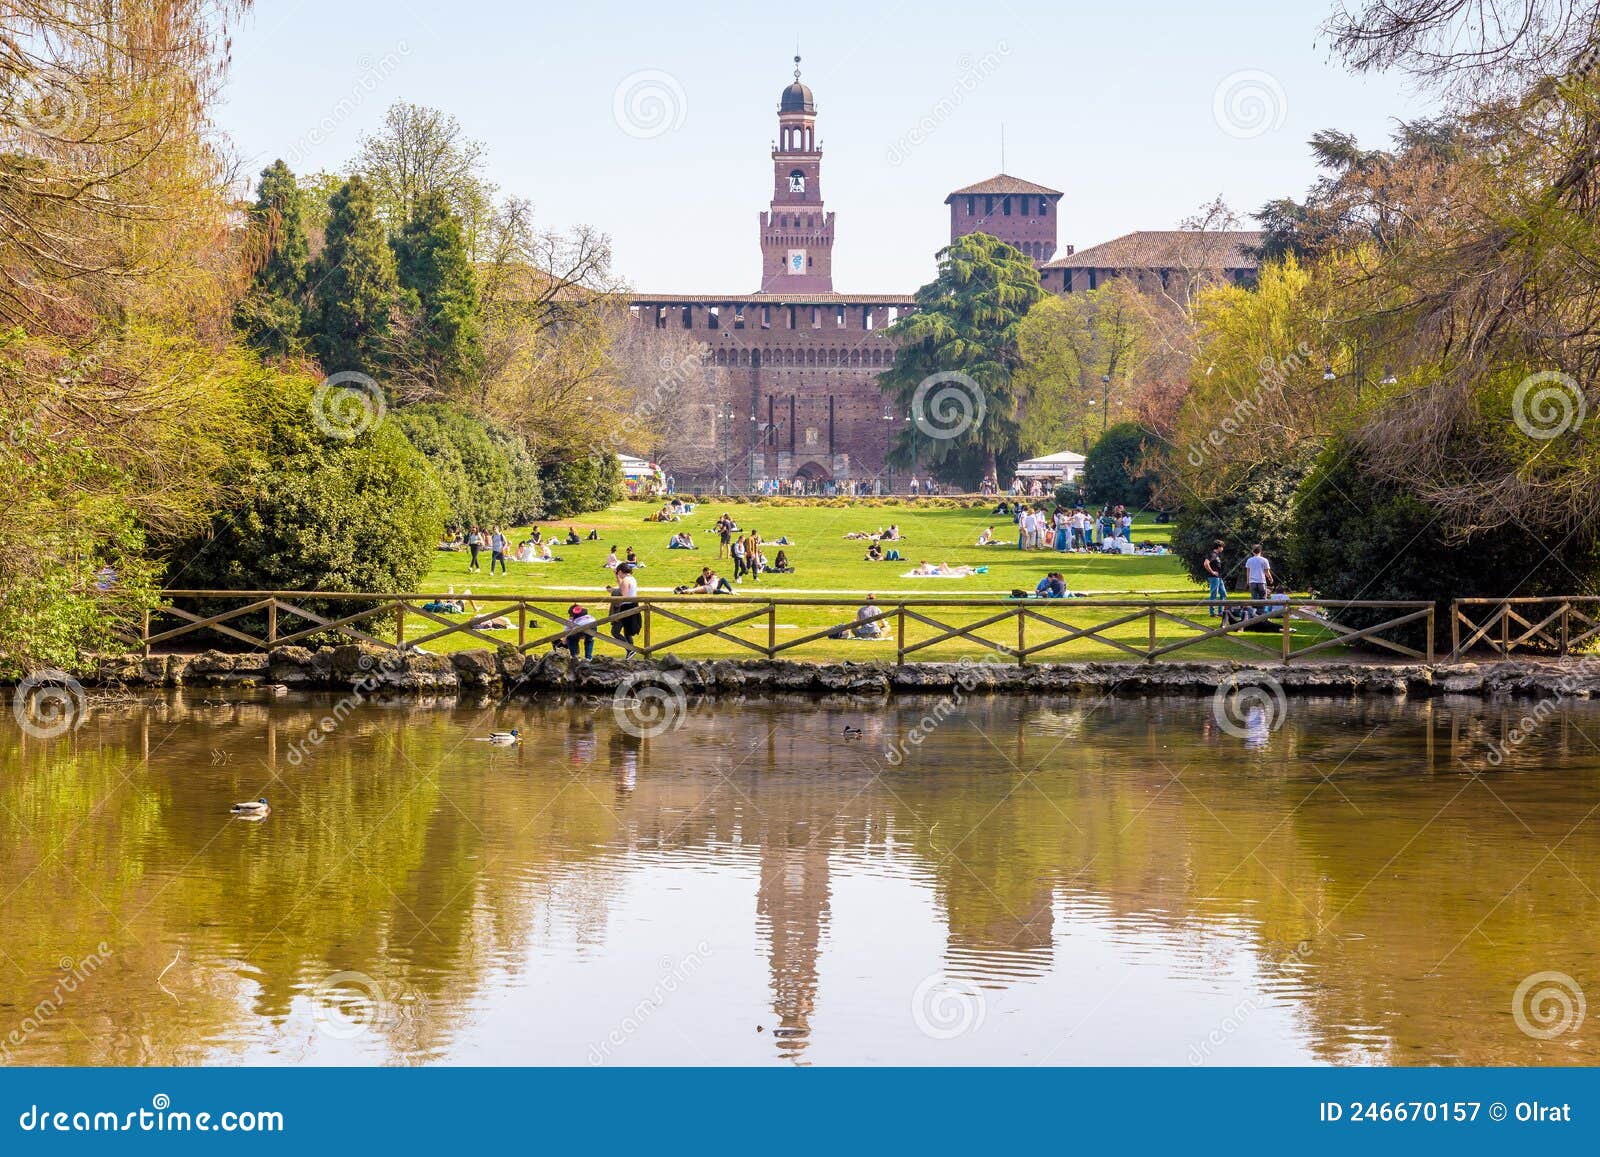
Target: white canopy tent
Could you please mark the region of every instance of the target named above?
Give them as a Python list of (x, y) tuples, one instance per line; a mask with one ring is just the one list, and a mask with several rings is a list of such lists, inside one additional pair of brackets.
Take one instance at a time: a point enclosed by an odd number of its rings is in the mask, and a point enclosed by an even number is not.
[(1067, 450), (1019, 462), (1015, 469), (1015, 475), (1027, 479), (1059, 479), (1065, 482), (1073, 482), (1081, 475), (1085, 459), (1083, 455), (1068, 451)]

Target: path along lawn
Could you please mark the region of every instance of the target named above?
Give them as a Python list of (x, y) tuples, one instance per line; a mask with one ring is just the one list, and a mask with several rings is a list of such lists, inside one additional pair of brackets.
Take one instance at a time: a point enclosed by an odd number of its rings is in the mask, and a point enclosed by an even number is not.
[[(509, 573), (490, 575), (487, 550), (480, 557), (480, 573), (470, 573), (468, 552), (440, 551), (420, 594), (472, 593), (480, 612), (498, 611), (497, 594), (556, 599), (544, 608), (562, 615), (570, 602), (583, 603), (597, 618), (606, 616), (611, 573), (602, 565), (612, 545), (623, 558), (631, 545), (644, 566), (636, 572), (643, 595), (666, 594), (697, 579), (704, 564), (732, 579), (732, 560), (720, 555), (713, 524), (725, 509), (743, 528), (760, 531), (769, 561), (783, 548), (796, 573), (764, 576), (735, 586), (736, 594), (667, 608), (704, 624), (755, 609), (737, 600), (778, 595), (841, 598), (841, 606), (780, 606), (774, 636), (778, 644), (849, 619), (869, 591), (880, 598), (919, 597), (960, 601), (1005, 599), (1015, 587), (1031, 591), (1046, 571), (1061, 570), (1072, 592), (1103, 598), (1200, 600), (1206, 591), (1186, 575), (1176, 557), (1019, 551), (1011, 518), (989, 514), (993, 504), (956, 509), (923, 506), (829, 507), (777, 502), (700, 506), (678, 524), (645, 521), (660, 504), (629, 502), (578, 519), (539, 525), (544, 534), (599, 531), (599, 540), (555, 548), (559, 563), (508, 563)], [(785, 658), (836, 660), (894, 659), (894, 641), (823, 639), (783, 652)], [(1133, 613), (1134, 609), (1084, 607), (1073, 600), (1038, 600), (1031, 605), (1056, 621), (1078, 629)], [(844, 539), (849, 531), (874, 532), (892, 523), (901, 529), (901, 562), (867, 562), (865, 541)], [(1073, 639), (1038, 656), (1039, 661), (1132, 658), (1128, 654), (1089, 639)], [(714, 635), (703, 635), (671, 649), (687, 657), (755, 657), (756, 652)], [(922, 661), (976, 658), (993, 652), (969, 640), (955, 638), (914, 653)], [(904, 577), (922, 560), (988, 567), (987, 573), (964, 579)], [(1260, 657), (1236, 641), (1209, 640), (1177, 653), (1187, 659)], [(975, 623), (1002, 608), (923, 608), (921, 614), (951, 625)], [(1149, 643), (1149, 619), (1141, 617), (1104, 633), (1141, 649)], [(764, 649), (770, 626), (764, 614), (725, 631)], [(429, 642), (424, 649), (441, 652), (482, 647), (482, 642), (460, 633)], [(1134, 527), (1134, 541), (1167, 543), (1169, 527), (1141, 518)], [(656, 616), (651, 635), (657, 645), (693, 628)], [(1012, 620), (981, 629), (981, 636), (1014, 647), (1017, 624)], [(1164, 620), (1157, 625), (1158, 643), (1193, 637), (1194, 632)], [(1048, 624), (1029, 621), (1029, 646), (1066, 634)], [(691, 532), (698, 550), (668, 550), (667, 541), (677, 529)], [(940, 634), (935, 626), (907, 621), (907, 644)], [(1296, 646), (1329, 637), (1312, 626), (1295, 624)], [(1277, 635), (1249, 634), (1244, 639), (1270, 652), (1281, 645)], [(529, 615), (526, 638), (535, 640), (555, 628)], [(1182, 614), (1204, 628), (1217, 624), (1201, 606)], [(1001, 546), (974, 546), (980, 531), (992, 525)], [(438, 629), (433, 624), (411, 620), (408, 641)], [(512, 546), (531, 535), (531, 526), (507, 530)], [(516, 627), (485, 633), (515, 644)], [(620, 650), (600, 641), (596, 655), (620, 655)], [(786, 536), (790, 546), (773, 545)]]

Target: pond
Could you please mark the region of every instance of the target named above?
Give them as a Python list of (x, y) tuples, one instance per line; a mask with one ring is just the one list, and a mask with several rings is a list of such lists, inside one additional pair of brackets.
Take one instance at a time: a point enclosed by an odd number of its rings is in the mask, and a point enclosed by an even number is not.
[[(1582, 990), (1600, 991), (1600, 706), (1525, 704), (1294, 699), (1216, 708), (1209, 698), (693, 701), (644, 728), (608, 699), (493, 703), (357, 702), (307, 694), (216, 699), (192, 690), (96, 705), (76, 728), (51, 739), (23, 733), (7, 712), (0, 733), (0, 1060), (12, 1064), (1345, 1064), (1597, 1064), (1600, 1045)], [(235, 819), (229, 805), (266, 796), (266, 819)], [(500, 747), (478, 738), (513, 726), (525, 742)]]

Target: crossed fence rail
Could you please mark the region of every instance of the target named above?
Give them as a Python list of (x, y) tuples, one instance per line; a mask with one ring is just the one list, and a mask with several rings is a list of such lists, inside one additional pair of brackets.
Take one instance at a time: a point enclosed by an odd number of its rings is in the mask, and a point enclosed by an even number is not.
[[(1294, 599), (1266, 603), (1230, 600), (1229, 608), (1251, 608), (1254, 617), (1226, 623), (1209, 615), (1219, 604), (1193, 599), (884, 598), (864, 605), (863, 598), (665, 595), (638, 597), (630, 607), (613, 602), (591, 627), (597, 647), (649, 657), (677, 653), (701, 639), (770, 659), (820, 641), (855, 636), (860, 627), (878, 625), (893, 645), (897, 665), (945, 644), (972, 644), (1018, 664), (1033, 662), (1068, 643), (1083, 641), (1133, 660), (1154, 661), (1203, 645), (1219, 642), (1245, 656), (1285, 663), (1356, 644), (1433, 664), (1435, 604), (1418, 601)], [(143, 652), (208, 632), (267, 652), (331, 634), (386, 649), (415, 652), (442, 640), (461, 637), (526, 652), (564, 645), (572, 634), (563, 612), (571, 596), (485, 596), (475, 600), (471, 611), (453, 615), (429, 607), (461, 596), (319, 592), (173, 590), (164, 592), (165, 605), (144, 615), (136, 643)], [(780, 622), (780, 614), (841, 611), (820, 628)], [(620, 639), (607, 629), (636, 616), (637, 631)], [(1354, 626), (1338, 621), (1349, 610), (1382, 620)], [(1422, 624), (1401, 638), (1424, 637), (1421, 647), (1388, 636), (1411, 624)], [(306, 604), (334, 604), (338, 610), (324, 614)]]
[(1484, 647), (1500, 657), (1509, 657), (1518, 650), (1569, 655), (1600, 640), (1600, 596), (1560, 596), (1554, 597), (1466, 598), (1453, 600), (1451, 619), (1451, 660), (1463, 657), (1475, 647)]

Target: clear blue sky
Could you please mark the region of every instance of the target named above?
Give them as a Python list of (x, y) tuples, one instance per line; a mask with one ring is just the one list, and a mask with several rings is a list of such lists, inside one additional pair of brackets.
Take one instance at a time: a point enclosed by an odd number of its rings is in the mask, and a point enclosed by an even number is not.
[[(776, 103), (799, 39), (805, 79), (817, 95), (826, 205), (838, 213), (834, 284), (845, 291), (908, 291), (929, 278), (934, 251), (948, 239), (947, 192), (998, 172), (1002, 123), (1008, 172), (1063, 190), (1061, 242), (1085, 247), (1137, 228), (1170, 228), (1218, 193), (1243, 212), (1281, 194), (1300, 194), (1314, 175), (1304, 142), (1316, 128), (1337, 127), (1379, 144), (1397, 119), (1421, 114), (1428, 105), (1398, 77), (1360, 78), (1345, 73), (1318, 39), (1324, 0), (1134, 0), (1061, 3), (979, 0), (957, 4), (905, 2), (547, 4), (498, 0), (262, 0), (234, 37), (234, 69), (218, 119), (250, 173), (283, 155), (300, 171), (343, 168), (390, 101), (403, 99), (449, 110), (489, 151), (489, 178), (529, 200), (550, 227), (589, 223), (612, 235), (618, 270), (638, 289), (661, 292), (750, 292), (758, 281), (757, 215), (769, 199)], [(1230, 76), (1237, 106), (1218, 108), (1218, 88)]]

